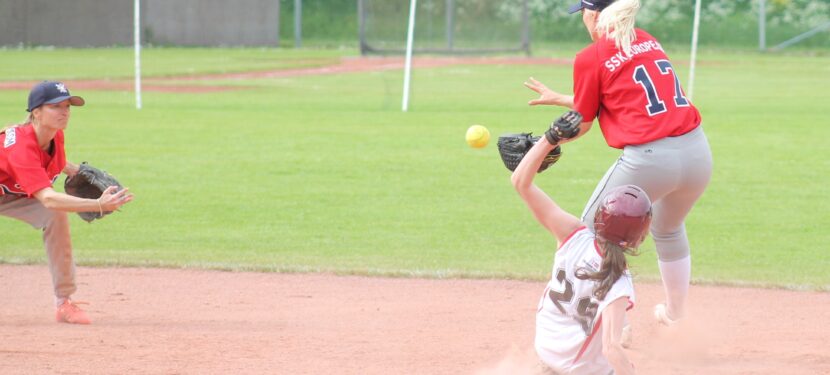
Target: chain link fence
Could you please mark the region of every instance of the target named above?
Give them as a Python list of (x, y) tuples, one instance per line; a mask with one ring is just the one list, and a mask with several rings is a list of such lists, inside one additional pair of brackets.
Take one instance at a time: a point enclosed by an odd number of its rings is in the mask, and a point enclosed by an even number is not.
[[(830, 0), (704, 0), (702, 10), (700, 33), (700, 46), (713, 47), (758, 49), (762, 45), (772, 47), (809, 32), (793, 47), (805, 49), (825, 49), (830, 47)], [(453, 33), (458, 45), (504, 48), (521, 43), (522, 13), (527, 5), (530, 47), (536, 46), (552, 46), (563, 43), (587, 43), (589, 39), (579, 16), (567, 14), (567, 8), (576, 0), (454, 0), (456, 9)], [(302, 18), (303, 46), (342, 46), (348, 48), (358, 48), (359, 23), (358, 0), (304, 0)], [(637, 19), (638, 26), (648, 31), (667, 44), (690, 44), (695, 0), (641, 0), (642, 7)], [(367, 40), (390, 49), (402, 49), (406, 39), (406, 27), (410, 0), (365, 0), (367, 23)], [(447, 0), (419, 0), (415, 39), (416, 45), (431, 48), (447, 45)], [(293, 40), (294, 8), (295, 0), (281, 0), (281, 38), (287, 42)], [(761, 7), (766, 15), (762, 24), (760, 15)]]

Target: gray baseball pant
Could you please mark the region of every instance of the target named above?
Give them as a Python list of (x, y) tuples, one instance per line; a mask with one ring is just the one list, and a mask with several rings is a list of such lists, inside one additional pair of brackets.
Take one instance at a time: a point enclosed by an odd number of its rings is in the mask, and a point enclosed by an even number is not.
[(593, 230), (595, 212), (606, 191), (617, 186), (629, 184), (637, 185), (646, 191), (653, 204), (653, 218), (650, 228), (656, 247), (659, 260), (663, 262), (670, 262), (689, 257), (690, 249), (683, 221), (697, 200), (701, 196), (709, 182), (712, 170), (712, 157), (708, 142), (701, 126), (694, 130), (681, 136), (665, 138), (641, 145), (624, 147), (623, 153), (607, 172), (596, 188), (582, 215), (582, 221)]
[(43, 239), (48, 257), (48, 261), (54, 289), (55, 297), (59, 300), (67, 298), (76, 291), (75, 276), (75, 266), (73, 258), (68, 216), (66, 212), (48, 209), (37, 199), (8, 194), (0, 196), (0, 215), (14, 218), (26, 222), (36, 229), (41, 229), (43, 233)]

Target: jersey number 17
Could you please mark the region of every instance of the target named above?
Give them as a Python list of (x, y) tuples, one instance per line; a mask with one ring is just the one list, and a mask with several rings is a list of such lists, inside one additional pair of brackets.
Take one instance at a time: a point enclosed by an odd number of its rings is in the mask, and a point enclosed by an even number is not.
[[(632, 79), (644, 89), (648, 102), (646, 109), (649, 115), (652, 116), (666, 112), (667, 108), (665, 102), (660, 98), (652, 79), (647, 70), (645, 64), (641, 64), (636, 67)], [(658, 70), (661, 75), (672, 75), (674, 79), (674, 102), (677, 107), (689, 107), (689, 100), (685, 97), (676, 74), (671, 64), (668, 60), (656, 60), (654, 62)]]

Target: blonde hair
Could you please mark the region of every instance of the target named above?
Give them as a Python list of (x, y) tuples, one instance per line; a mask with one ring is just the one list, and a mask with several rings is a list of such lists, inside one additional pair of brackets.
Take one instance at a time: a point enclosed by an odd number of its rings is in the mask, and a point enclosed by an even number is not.
[(35, 121), (33, 114), (29, 113), (24, 121), (20, 123), (14, 124), (10, 124), (0, 129), (0, 133), (2, 133), (9, 129), (17, 127), (26, 125), (32, 123), (33, 125), (36, 120)]
[(600, 12), (596, 27), (596, 31), (608, 38), (614, 40), (617, 48), (621, 50), (627, 55), (631, 56), (631, 44), (636, 39), (636, 34), (634, 30), (636, 14), (640, 8), (640, 0), (617, 0), (604, 9)]

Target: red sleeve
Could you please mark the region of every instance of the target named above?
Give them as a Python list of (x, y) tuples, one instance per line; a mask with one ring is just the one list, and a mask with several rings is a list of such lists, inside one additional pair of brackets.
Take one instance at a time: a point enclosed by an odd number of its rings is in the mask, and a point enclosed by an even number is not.
[(29, 197), (33, 196), (37, 192), (45, 188), (52, 186), (52, 182), (48, 177), (46, 169), (40, 165), (40, 156), (38, 150), (33, 150), (29, 147), (15, 147), (8, 152), (9, 173)]
[(594, 120), (599, 112), (600, 98), (600, 80), (597, 57), (597, 52), (596, 45), (592, 45), (577, 54), (574, 64), (573, 76), (574, 86), (574, 110), (578, 111), (583, 117), (585, 122), (589, 122)]

